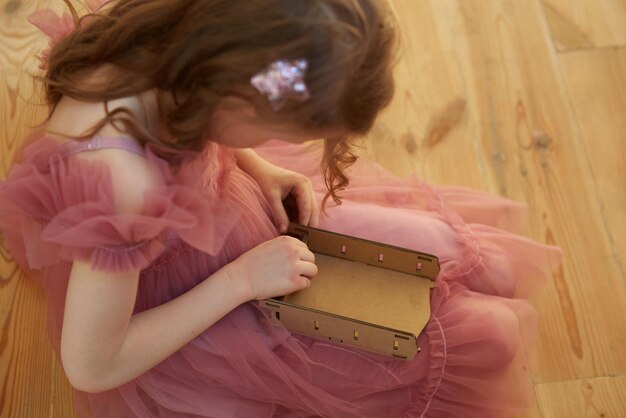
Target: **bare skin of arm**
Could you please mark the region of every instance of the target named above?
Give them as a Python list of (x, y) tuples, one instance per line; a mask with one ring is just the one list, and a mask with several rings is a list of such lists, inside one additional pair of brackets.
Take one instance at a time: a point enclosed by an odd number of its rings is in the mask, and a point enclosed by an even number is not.
[(231, 280), (225, 268), (220, 270), (184, 294), (162, 305), (131, 316), (136, 296), (139, 272), (119, 274), (94, 272), (89, 265), (81, 262), (74, 262), (67, 297), (62, 337), (62, 360), (67, 376), (74, 387), (87, 392), (99, 392), (117, 387), (144, 373), (178, 350), (239, 305), (248, 300), (245, 290)]
[(93, 271), (87, 263), (74, 262), (68, 288), (61, 342), (61, 354), (63, 366), (71, 384), (80, 390), (88, 392), (100, 392), (117, 387), (137, 377), (167, 358), (242, 303), (295, 292), (310, 285), (310, 278), (317, 274), (314, 255), (300, 240), (287, 236), (281, 236), (266, 242), (243, 254), (185, 293), (160, 306), (132, 315), (140, 273), (104, 273)]

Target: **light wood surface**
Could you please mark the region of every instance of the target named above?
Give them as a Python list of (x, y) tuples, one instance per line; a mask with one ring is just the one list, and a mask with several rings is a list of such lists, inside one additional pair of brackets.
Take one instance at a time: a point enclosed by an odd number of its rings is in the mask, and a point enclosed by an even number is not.
[(590, 418), (623, 417), (626, 403), (626, 377), (622, 376), (604, 377), (540, 384), (536, 386), (537, 399), (544, 417), (583, 417)]
[(626, 48), (613, 50), (603, 50), (567, 53), (562, 55), (561, 62), (564, 76), (582, 141), (582, 150), (588, 157), (588, 167), (594, 180), (595, 194), (593, 198), (600, 203), (604, 226), (610, 238), (610, 253), (622, 267), (621, 276), (626, 265), (626, 114)]
[[(626, 1), (616, 0), (392, 0), (403, 36), (402, 56), (398, 66), (396, 97), (365, 142), (365, 152), (399, 175), (415, 173), (432, 183), (466, 185), (529, 203), (530, 213), (527, 235), (539, 241), (561, 246), (566, 252), (565, 263), (534, 302), (540, 314), (538, 337), (533, 356), (532, 376), (537, 400), (526, 417), (626, 417), (626, 299), (624, 270), (626, 261), (626, 177), (624, 169), (626, 158)], [(45, 300), (41, 289), (16, 268), (3, 248), (0, 257), (0, 417), (72, 417), (70, 388), (51, 350), (45, 334)], [(28, 75), (37, 69), (34, 53), (48, 43), (24, 18), (37, 7), (48, 3), (59, 9), (61, 0), (10, 0), (0, 7), (0, 175), (4, 174), (29, 125), (40, 122), (46, 110), (29, 103), (41, 101)]]
[(584, 49), (589, 49), (616, 46), (623, 46), (626, 42), (626, 1), (622, 0), (543, 0), (545, 15), (551, 27), (554, 42), (559, 50)]

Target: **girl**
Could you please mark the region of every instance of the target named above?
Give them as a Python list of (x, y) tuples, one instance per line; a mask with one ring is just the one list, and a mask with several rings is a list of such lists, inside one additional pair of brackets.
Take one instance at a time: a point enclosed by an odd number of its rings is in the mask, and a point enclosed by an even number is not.
[[(74, 31), (68, 14), (61, 21), (45, 10), (32, 16), (32, 21), (53, 36), (52, 49), (44, 56), (46, 92), (51, 116), (30, 141), (0, 187), (0, 222), (6, 244), (22, 267), (41, 270), (49, 302), (48, 332), (74, 392), (80, 417), (486, 417), (501, 417), (523, 411), (530, 401), (526, 354), (536, 316), (525, 297), (560, 264), (561, 251), (514, 234), (527, 208), (522, 204), (460, 187), (432, 187), (417, 179), (398, 179), (376, 164), (354, 159), (348, 139), (366, 133), (393, 94), (392, 63), (395, 37), (386, 7), (380, 0), (150, 0), (117, 0), (82, 19)], [(420, 337), (421, 353), (412, 361), (398, 360), (290, 333), (257, 304), (257, 300), (291, 293), (315, 282), (315, 258), (303, 243), (282, 234), (288, 219), (281, 201), (290, 194), (296, 199), (300, 223), (435, 254), (443, 264), (432, 297), (432, 318)]]

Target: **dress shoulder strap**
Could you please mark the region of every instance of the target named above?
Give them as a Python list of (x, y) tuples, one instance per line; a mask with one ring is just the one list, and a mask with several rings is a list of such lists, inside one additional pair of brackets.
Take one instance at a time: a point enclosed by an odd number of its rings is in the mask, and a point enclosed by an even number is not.
[(88, 140), (70, 140), (60, 144), (60, 148), (61, 154), (65, 157), (84, 152), (95, 151), (101, 149), (112, 148), (123, 149), (142, 156), (146, 155), (145, 149), (139, 144), (131, 138), (125, 137), (103, 136), (97, 135)]

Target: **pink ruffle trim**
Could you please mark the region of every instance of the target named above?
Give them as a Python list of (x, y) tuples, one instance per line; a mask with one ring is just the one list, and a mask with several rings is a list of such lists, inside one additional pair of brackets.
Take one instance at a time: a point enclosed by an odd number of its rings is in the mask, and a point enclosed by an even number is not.
[[(21, 161), (10, 172), (6, 180), (0, 186), (0, 227), (15, 259), (25, 268), (38, 269), (56, 264), (59, 260), (71, 261), (75, 258), (90, 262), (94, 269), (106, 271), (125, 271), (145, 268), (163, 251), (166, 240), (177, 237), (208, 254), (218, 254), (229, 231), (236, 225), (240, 211), (231, 202), (218, 198), (225, 192), (229, 172), (235, 167), (234, 156), (214, 146), (176, 173), (164, 162), (147, 149), (147, 158), (161, 174), (167, 184), (145, 191), (144, 196), (144, 212), (138, 215), (116, 213), (113, 198), (113, 188), (108, 167), (103, 163), (63, 157), (55, 150), (59, 149), (51, 140), (41, 139), (25, 148)], [(182, 184), (179, 177), (197, 177), (195, 184)]]

